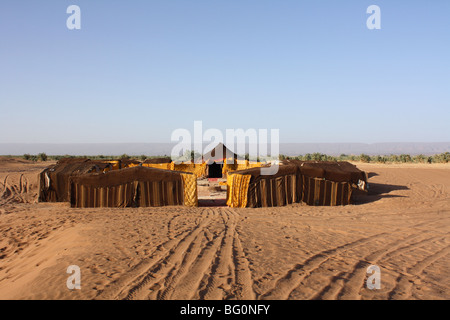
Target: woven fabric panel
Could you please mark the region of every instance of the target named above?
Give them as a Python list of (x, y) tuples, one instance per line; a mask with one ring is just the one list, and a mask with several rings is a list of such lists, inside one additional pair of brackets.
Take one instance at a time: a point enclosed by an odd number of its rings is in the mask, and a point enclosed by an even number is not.
[(243, 208), (247, 206), (249, 184), (251, 179), (251, 175), (243, 175), (235, 174), (228, 177), (227, 180), (227, 184), (231, 187), (227, 191), (227, 205), (234, 208)]
[(142, 166), (145, 167), (161, 169), (166, 170), (171, 170), (172, 168), (171, 163), (161, 163), (157, 164), (149, 163), (143, 163)]
[(172, 163), (171, 166), (171, 170), (185, 172), (192, 173), (198, 178), (200, 178), (206, 176), (207, 163), (197, 164), (178, 164)]
[(198, 207), (198, 197), (197, 180), (196, 176), (192, 174), (181, 174), (183, 180), (184, 198), (184, 205), (187, 206), (194, 207)]

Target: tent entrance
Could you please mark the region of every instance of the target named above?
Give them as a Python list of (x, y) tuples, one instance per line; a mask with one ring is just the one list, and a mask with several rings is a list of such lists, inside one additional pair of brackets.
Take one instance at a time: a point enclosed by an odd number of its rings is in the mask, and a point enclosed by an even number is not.
[(208, 165), (208, 178), (222, 178), (222, 164), (218, 164), (215, 162), (212, 164)]

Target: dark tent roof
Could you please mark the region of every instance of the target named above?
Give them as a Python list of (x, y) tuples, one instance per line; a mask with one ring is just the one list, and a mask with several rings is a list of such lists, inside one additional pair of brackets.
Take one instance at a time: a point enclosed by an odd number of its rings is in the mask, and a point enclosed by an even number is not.
[(228, 162), (235, 160), (236, 158), (237, 160), (237, 155), (232, 151), (226, 147), (223, 143), (219, 143), (218, 145), (211, 150), (203, 154), (203, 159), (206, 163), (211, 164), (215, 162), (218, 163), (222, 164), (226, 158)]
[(127, 168), (119, 170), (115, 170), (105, 173), (94, 174), (75, 176), (71, 178), (71, 182), (80, 183), (86, 185), (98, 187), (106, 187), (137, 181), (168, 181), (179, 180), (182, 174), (193, 174), (191, 173), (145, 167), (137, 166), (135, 167)]
[(172, 161), (173, 160), (169, 157), (162, 157), (158, 158), (154, 158), (148, 159), (143, 162), (145, 164), (156, 164), (171, 163)]
[(50, 167), (41, 172), (39, 179), (40, 183), (39, 192), (39, 200), (44, 202), (48, 201), (55, 202), (64, 202), (69, 200), (69, 193), (68, 186), (70, 177), (76, 175), (81, 175), (96, 172), (103, 172), (104, 169), (111, 166), (111, 164), (98, 161), (92, 161), (89, 159), (65, 158), (58, 161), (56, 165)]

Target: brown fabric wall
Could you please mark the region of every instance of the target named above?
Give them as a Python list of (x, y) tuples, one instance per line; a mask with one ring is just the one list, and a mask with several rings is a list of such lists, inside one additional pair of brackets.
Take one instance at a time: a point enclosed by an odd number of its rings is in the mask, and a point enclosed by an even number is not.
[(180, 172), (143, 167), (134, 167), (115, 171), (111, 171), (104, 174), (94, 174), (70, 177), (70, 196), (71, 207), (148, 207), (172, 205), (184, 205), (184, 189)]
[(250, 182), (249, 186), (247, 207), (274, 207), (283, 206), (297, 202), (299, 198), (297, 194), (297, 175), (286, 175), (272, 178), (256, 179)]
[(70, 183), (70, 202), (72, 207), (80, 208), (103, 207), (114, 207), (118, 208), (133, 207), (135, 206), (135, 183), (127, 183), (120, 185), (108, 187), (95, 187), (79, 184)]
[(331, 206), (346, 205), (350, 204), (350, 201), (352, 193), (352, 185), (348, 182), (337, 182), (326, 180), (319, 178), (312, 178), (304, 175), (302, 177), (303, 183), (302, 202), (303, 202), (311, 206)]
[(278, 171), (275, 175), (267, 176), (261, 175), (261, 168), (255, 168), (237, 171), (229, 173), (229, 175), (237, 174), (246, 175), (251, 175), (248, 191), (247, 199), (247, 207), (273, 207), (284, 206), (296, 202), (300, 199), (298, 192), (298, 167), (291, 165), (280, 165)]
[(138, 183), (139, 189), (139, 195), (137, 199), (138, 206), (143, 207), (155, 207), (169, 205), (184, 205), (183, 185), (181, 180), (177, 181), (147, 181)]

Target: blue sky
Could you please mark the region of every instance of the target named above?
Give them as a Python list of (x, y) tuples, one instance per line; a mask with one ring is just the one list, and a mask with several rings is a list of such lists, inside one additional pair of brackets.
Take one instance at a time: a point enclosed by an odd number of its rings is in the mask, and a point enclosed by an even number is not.
[[(437, 142), (450, 141), (450, 0), (418, 1), (365, 1), (235, 0), (221, 1), (203, 0), (115, 1), (49, 0), (43, 1), (1, 0), (0, 8), (0, 143), (169, 142), (172, 131), (178, 128), (193, 129), (194, 120), (203, 120), (203, 128), (255, 128), (280, 129), (281, 142)], [(68, 30), (66, 9), (71, 3), (81, 7), (81, 30)], [(381, 8), (381, 30), (368, 30), (366, 8), (374, 3)]]

